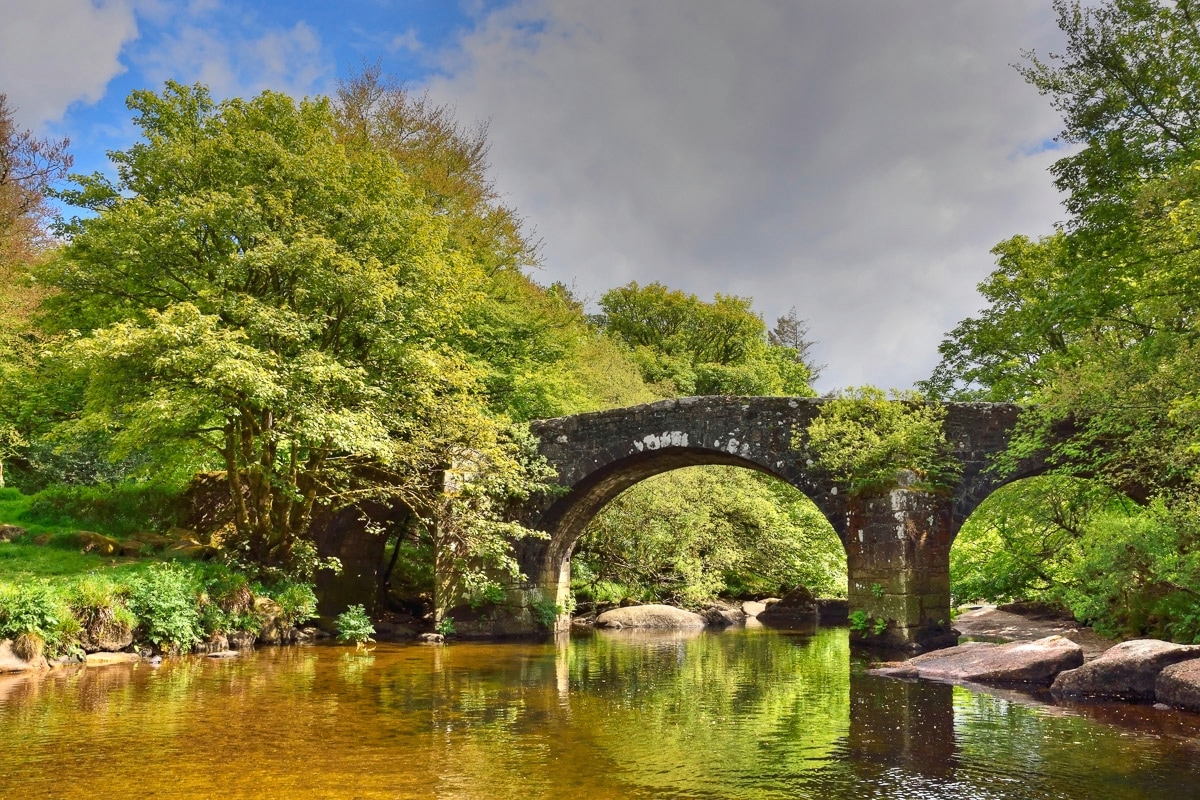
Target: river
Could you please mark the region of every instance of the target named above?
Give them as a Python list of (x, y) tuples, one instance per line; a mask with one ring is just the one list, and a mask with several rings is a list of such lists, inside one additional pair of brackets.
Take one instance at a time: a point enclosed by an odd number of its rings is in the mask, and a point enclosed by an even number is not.
[(236, 659), (186, 658), (163, 663), (55, 671), (42, 677), (0, 676), (0, 797), (437, 798), (1200, 798), (1200, 716), (1142, 706), (1090, 704), (1059, 706), (1019, 693), (978, 693), (944, 684), (903, 682), (866, 675), (864, 662), (851, 655), (846, 629), (828, 628), (806, 635), (760, 629), (679, 633), (597, 632), (554, 643), (455, 643), (445, 646), (380, 644), (368, 651), (336, 646), (273, 647)]

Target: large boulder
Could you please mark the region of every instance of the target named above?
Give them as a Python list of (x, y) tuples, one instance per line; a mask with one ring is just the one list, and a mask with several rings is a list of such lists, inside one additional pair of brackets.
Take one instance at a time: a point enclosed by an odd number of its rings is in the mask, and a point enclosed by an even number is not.
[[(744, 614), (748, 617), (755, 617), (767, 608), (767, 603), (764, 601), (758, 601), (750, 600), (743, 602), (741, 607)], [(780, 602), (775, 597), (774, 602)]]
[(817, 603), (808, 589), (804, 587), (798, 587), (776, 603), (768, 603), (765, 609), (759, 612), (757, 616), (758, 620), (767, 625), (779, 627), (786, 627), (792, 625), (811, 625), (819, 620), (819, 612)]
[(897, 677), (915, 677), (956, 682), (971, 682), (989, 684), (1026, 684), (1049, 685), (1060, 672), (1080, 666), (1084, 659), (1082, 647), (1062, 636), (1051, 636), (1032, 642), (996, 644), (974, 642), (917, 656), (907, 661), (870, 671), (875, 674)]
[(1200, 712), (1200, 659), (1192, 659), (1165, 667), (1155, 681), (1155, 698), (1157, 702), (1188, 710)]
[(708, 625), (719, 627), (725, 627), (737, 625), (744, 625), (748, 615), (739, 607), (734, 607), (719, 603), (714, 603), (703, 610), (701, 614)]
[(670, 606), (659, 604), (652, 604), (612, 609), (601, 614), (596, 619), (595, 626), (601, 628), (685, 628), (704, 627), (706, 623), (704, 617), (692, 612)]
[(1175, 644), (1159, 640), (1144, 639), (1124, 642), (1112, 647), (1090, 662), (1076, 669), (1065, 672), (1058, 676), (1051, 687), (1053, 693), (1062, 696), (1087, 696), (1108, 697), (1135, 700), (1150, 700), (1155, 698), (1155, 684), (1160, 673), (1168, 666), (1200, 657), (1200, 646)]
[(79, 635), (79, 646), (86, 653), (123, 651), (133, 643), (133, 628), (126, 622), (118, 619), (111, 608), (105, 607), (94, 611), (84, 620)]
[(40, 654), (31, 659), (24, 659), (17, 651), (21, 648), (15, 648), (13, 639), (0, 639), (0, 673), (20, 672), (49, 669), (49, 665), (45, 657)]
[(0, 542), (10, 541), (26, 534), (26, 530), (18, 526), (9, 524), (0, 524)]
[(80, 530), (73, 534), (82, 554), (93, 553), (100, 555), (111, 555), (118, 554), (120, 549), (120, 542), (115, 539), (93, 531)]

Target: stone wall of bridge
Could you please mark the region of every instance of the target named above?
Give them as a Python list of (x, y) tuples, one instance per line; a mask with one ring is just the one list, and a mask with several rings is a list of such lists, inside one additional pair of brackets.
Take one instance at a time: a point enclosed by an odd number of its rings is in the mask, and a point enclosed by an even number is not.
[[(692, 397), (537, 422), (531, 427), (540, 440), (540, 452), (556, 470), (566, 493), (546, 506), (526, 509), (531, 526), (549, 533), (549, 539), (522, 542), (518, 557), (536, 592), (565, 606), (570, 584), (570, 558), (574, 545), (594, 515), (621, 492), (648, 477), (682, 467), (702, 465), (738, 466), (774, 475), (808, 496), (828, 519), (847, 550), (850, 605), (887, 624), (880, 643), (919, 648), (945, 643), (949, 627), (949, 548), (963, 521), (1003, 481), (986, 470), (993, 456), (1005, 449), (1020, 410), (1009, 404), (948, 403), (944, 430), (964, 470), (957, 486), (947, 495), (932, 495), (903, 486), (883, 497), (853, 498), (808, 456), (803, 434), (825, 401), (821, 399), (766, 397)], [(1038, 471), (1035, 463), (1010, 480)]]

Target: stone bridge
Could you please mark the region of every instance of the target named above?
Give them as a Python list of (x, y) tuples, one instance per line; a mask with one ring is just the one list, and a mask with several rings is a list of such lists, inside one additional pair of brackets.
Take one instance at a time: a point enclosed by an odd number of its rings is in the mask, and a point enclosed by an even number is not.
[[(557, 469), (560, 484), (568, 490), (548, 507), (530, 509), (534, 528), (549, 533), (549, 540), (526, 540), (518, 553), (523, 571), (546, 598), (565, 606), (569, 593), (571, 551), (593, 515), (622, 491), (651, 476), (682, 467), (702, 465), (738, 466), (767, 473), (793, 486), (810, 498), (830, 522), (847, 551), (850, 606), (888, 624), (878, 643), (919, 649), (935, 647), (950, 641), (949, 550), (955, 536), (970, 513), (1000, 484), (1036, 473), (1036, 467), (1001, 480), (986, 470), (991, 456), (1005, 449), (1020, 409), (1010, 404), (949, 403), (944, 424), (945, 433), (964, 469), (955, 491), (939, 496), (901, 486), (883, 497), (852, 498), (805, 455), (802, 436), (825, 400), (802, 398), (713, 396), (675, 399), (638, 406), (535, 422), (531, 428), (540, 440), (540, 453)], [(792, 445), (798, 433), (800, 447)]]

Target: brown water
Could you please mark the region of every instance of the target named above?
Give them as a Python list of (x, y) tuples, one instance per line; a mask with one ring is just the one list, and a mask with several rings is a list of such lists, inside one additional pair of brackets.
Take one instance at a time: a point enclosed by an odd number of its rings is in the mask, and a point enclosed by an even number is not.
[(42, 678), (0, 677), (0, 797), (68, 797), (588, 798), (631, 797), (746, 798), (1174, 798), (1200, 796), (1200, 716), (1135, 706), (1050, 706), (1021, 695), (978, 694), (946, 685), (902, 682), (865, 676), (862, 663), (852, 660), (845, 629), (824, 629), (810, 636), (758, 630), (649, 636), (599, 633), (558, 643), (454, 644), (445, 647), (380, 645), (367, 654), (343, 647), (272, 648), (236, 660), (188, 659), (168, 663), (59, 671)]

